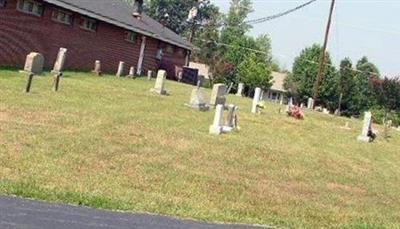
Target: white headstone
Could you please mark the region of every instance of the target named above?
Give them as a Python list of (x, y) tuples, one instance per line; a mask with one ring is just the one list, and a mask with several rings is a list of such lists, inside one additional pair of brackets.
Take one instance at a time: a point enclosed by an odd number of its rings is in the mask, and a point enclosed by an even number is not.
[(255, 90), (252, 106), (251, 113), (256, 114), (258, 110), (257, 107), (258, 104), (261, 96), (261, 92), (262, 92), (261, 88), (256, 88)]
[(209, 127), (209, 133), (215, 135), (219, 135), (222, 133), (223, 129), (222, 123), (223, 117), (224, 106), (222, 104), (218, 104), (216, 107), (215, 112), (213, 124)]
[(197, 87), (192, 90), (190, 101), (188, 104), (184, 104), (187, 106), (191, 108), (197, 109), (201, 111), (205, 111), (209, 110), (209, 106), (205, 103), (203, 95), (200, 87)]
[(66, 60), (67, 49), (63, 48), (60, 48), (58, 53), (56, 61), (53, 68), (52, 73), (58, 74), (59, 73), (63, 71), (64, 69), (65, 60)]
[(291, 98), (293, 97), (289, 98), (288, 106), (291, 107), (293, 107), (293, 98)]
[(238, 89), (236, 95), (237, 96), (242, 96), (243, 94), (244, 84), (243, 83), (239, 83), (238, 85)]
[(101, 64), (100, 60), (96, 60), (95, 62), (95, 66), (93, 72), (95, 74), (99, 76), (100, 76), (102, 72), (101, 69)]
[(166, 75), (167, 75), (165, 70), (159, 70), (157, 76), (156, 82), (155, 83), (155, 87), (150, 91), (157, 93), (161, 95), (166, 95), (167, 93), (164, 87), (165, 87), (165, 85)]
[(39, 74), (41, 74), (43, 71), (44, 62), (44, 58), (42, 54), (34, 52), (28, 54), (26, 58), (25, 66), (24, 67), (24, 71), (28, 73)]
[(150, 79), (151, 81), (153, 73), (150, 69), (147, 73), (147, 77), (149, 81)]
[(223, 131), (226, 132), (230, 132), (236, 129), (237, 122), (236, 118), (237, 106), (230, 104), (228, 107), (228, 114), (226, 122), (226, 126), (223, 127)]
[(211, 96), (210, 103), (211, 106), (217, 106), (215, 105), (221, 104), (225, 105), (225, 101), (226, 85), (222, 84), (214, 84)]
[(365, 112), (364, 120), (363, 125), (362, 132), (360, 136), (357, 137), (358, 141), (366, 142), (370, 142), (371, 140), (371, 139), (368, 135), (369, 130), (370, 132), (372, 121), (372, 113), (370, 112)]
[(116, 74), (117, 77), (119, 77), (123, 76), (124, 73), (125, 63), (121, 61), (119, 63), (118, 70)]
[(313, 109), (314, 107), (314, 99), (310, 97), (308, 100), (307, 107), (309, 109)]
[(134, 77), (135, 73), (135, 69), (132, 65), (132, 67), (130, 67), (129, 73), (129, 77)]

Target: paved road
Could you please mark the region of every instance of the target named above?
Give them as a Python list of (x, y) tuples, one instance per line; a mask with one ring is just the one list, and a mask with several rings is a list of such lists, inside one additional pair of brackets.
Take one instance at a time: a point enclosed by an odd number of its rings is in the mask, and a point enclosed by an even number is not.
[(179, 220), (167, 217), (149, 215), (145, 214), (135, 214), (121, 213), (71, 206), (60, 204), (53, 204), (4, 196), (0, 196), (0, 228), (3, 229), (187, 229), (191, 228), (206, 229), (226, 229), (230, 228), (235, 229), (257, 229), (257, 227), (244, 226), (240, 225), (217, 225), (209, 224), (188, 220)]

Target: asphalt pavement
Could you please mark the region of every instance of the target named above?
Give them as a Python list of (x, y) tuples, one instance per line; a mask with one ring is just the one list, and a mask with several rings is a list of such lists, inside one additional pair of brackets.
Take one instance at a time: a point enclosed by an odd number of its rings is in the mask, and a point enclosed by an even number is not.
[(168, 217), (146, 214), (136, 214), (115, 212), (61, 204), (55, 204), (6, 196), (0, 196), (0, 228), (3, 229), (189, 229), (193, 228), (198, 229), (261, 229), (261, 227), (256, 227), (241, 225), (211, 224), (190, 220), (180, 220)]

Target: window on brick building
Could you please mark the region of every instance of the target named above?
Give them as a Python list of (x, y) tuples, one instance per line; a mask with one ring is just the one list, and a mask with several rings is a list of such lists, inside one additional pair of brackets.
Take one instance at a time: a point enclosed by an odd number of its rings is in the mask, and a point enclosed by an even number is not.
[(30, 14), (37, 16), (42, 16), (43, 10), (43, 6), (42, 4), (32, 0), (18, 0), (17, 6), (17, 10), (18, 10), (25, 13)]
[(73, 19), (72, 13), (64, 11), (65, 10), (55, 9), (54, 9), (52, 13), (52, 20), (57, 22), (69, 25), (72, 25)]
[(136, 43), (136, 40), (137, 36), (135, 32), (127, 31), (125, 31), (124, 38), (125, 36), (125, 40), (133, 43)]
[(97, 22), (96, 20), (84, 17), (81, 18), (80, 28), (84, 29), (85, 30), (92, 31), (96, 31), (97, 29)]
[(5, 6), (5, 0), (0, 0), (0, 8)]
[(167, 45), (166, 48), (166, 52), (169, 54), (174, 54), (175, 52), (175, 46), (171, 45)]

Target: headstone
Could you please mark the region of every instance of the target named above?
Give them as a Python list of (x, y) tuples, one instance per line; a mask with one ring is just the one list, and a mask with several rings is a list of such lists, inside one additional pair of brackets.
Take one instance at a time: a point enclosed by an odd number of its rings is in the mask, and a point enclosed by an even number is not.
[(130, 68), (128, 77), (130, 78), (134, 78), (135, 73), (135, 69), (133, 66), (131, 67)]
[(153, 73), (150, 69), (147, 73), (147, 77), (149, 81), (150, 79), (151, 81)]
[(25, 66), (24, 67), (24, 71), (29, 74), (30, 73), (37, 74), (41, 74), (43, 71), (44, 62), (44, 58), (42, 54), (34, 52), (33, 52), (29, 54), (28, 54), (26, 58)]
[(125, 63), (121, 61), (119, 63), (118, 70), (116, 74), (117, 77), (122, 77), (124, 73)]
[(301, 109), (305, 108), (304, 107), (304, 103), (301, 103), (300, 106)]
[(225, 101), (226, 101), (225, 97), (226, 89), (226, 85), (222, 84), (215, 84), (213, 87), (212, 93), (211, 95), (210, 104), (211, 106), (215, 106), (219, 104), (225, 105)]
[(230, 104), (228, 107), (228, 114), (226, 122), (226, 126), (223, 127), (223, 131), (226, 132), (230, 132), (236, 129), (237, 127), (237, 116), (236, 114), (237, 110), (237, 106)]
[(236, 95), (236, 96), (240, 96), (240, 98), (243, 94), (244, 84), (243, 83), (239, 83), (238, 85), (238, 89)]
[(307, 107), (309, 109), (313, 109), (314, 107), (314, 99), (310, 97), (308, 100)]
[(178, 82), (181, 82), (183, 77), (183, 73), (181, 70), (178, 74)]
[(224, 105), (220, 104), (217, 104), (216, 106), (214, 118), (213, 124), (209, 127), (209, 133), (215, 135), (219, 135), (221, 134), (223, 130), (222, 121), (223, 117)]
[(190, 102), (186, 104), (185, 105), (191, 108), (197, 109), (201, 111), (205, 111), (209, 110), (209, 106), (205, 103), (203, 95), (200, 87), (197, 87), (193, 89), (191, 95)]
[(325, 108), (323, 108), (322, 111), (324, 114), (330, 114), (329, 110)]
[(233, 86), (233, 82), (231, 82), (225, 94), (230, 94), (231, 91)]
[(257, 106), (259, 102), (262, 90), (260, 89), (262, 88), (256, 88), (255, 90), (252, 106), (251, 113), (256, 114), (257, 114), (258, 109)]
[(288, 106), (291, 107), (293, 107), (293, 98), (291, 98), (293, 97), (289, 98)]
[(372, 118), (372, 113), (370, 112), (365, 112), (364, 120), (363, 125), (362, 131), (361, 135), (358, 136), (358, 141), (366, 142), (370, 142), (371, 140), (370, 136), (369, 135), (369, 131), (371, 130)]
[(155, 81), (155, 86), (151, 91), (161, 95), (166, 95), (167, 93), (164, 87), (165, 87), (166, 73), (166, 71), (164, 70), (159, 70), (157, 76), (156, 83)]
[(67, 50), (66, 48), (60, 48), (58, 53), (56, 61), (53, 68), (52, 73), (56, 74), (60, 73), (64, 70), (64, 66), (66, 58)]
[(101, 68), (101, 64), (100, 60), (96, 60), (95, 63), (94, 70), (92, 71), (95, 75), (100, 76), (101, 76), (102, 73)]

